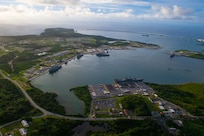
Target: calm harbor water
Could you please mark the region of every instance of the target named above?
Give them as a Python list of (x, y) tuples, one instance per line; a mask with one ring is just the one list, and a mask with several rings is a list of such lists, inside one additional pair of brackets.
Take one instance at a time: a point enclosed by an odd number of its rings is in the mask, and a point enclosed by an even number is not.
[(175, 57), (171, 59), (167, 53), (174, 50), (183, 49), (198, 51), (204, 50), (204, 46), (195, 39), (187, 37), (169, 36), (165, 35), (151, 34), (147, 37), (143, 36), (140, 33), (126, 32), (108, 31), (92, 30), (78, 30), (79, 33), (99, 35), (102, 35), (107, 37), (118, 38), (156, 44), (160, 45), (163, 48), (156, 50), (146, 49), (124, 50), (109, 50), (110, 56), (108, 57), (98, 57), (94, 55), (85, 55), (79, 60), (74, 60), (70, 61), (67, 65), (63, 65), (61, 69), (56, 73), (52, 75), (46, 74), (37, 78), (31, 82), (34, 86), (39, 88), (44, 91), (55, 92), (58, 96), (57, 98), (58, 102), (66, 108), (67, 114), (83, 114), (84, 107), (84, 103), (80, 100), (71, 92), (68, 90), (71, 88), (84, 85), (94, 84), (98, 84), (111, 83), (117, 78), (121, 79), (122, 78), (131, 77), (144, 78), (148, 82), (158, 83), (173, 84), (177, 84), (189, 82), (204, 82), (204, 61), (196, 59), (183, 57)]

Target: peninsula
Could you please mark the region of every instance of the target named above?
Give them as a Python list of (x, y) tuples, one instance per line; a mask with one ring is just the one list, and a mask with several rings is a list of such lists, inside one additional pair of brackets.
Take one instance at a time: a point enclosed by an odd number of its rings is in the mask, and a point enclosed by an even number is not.
[(183, 50), (177, 50), (172, 53), (169, 54), (172, 56), (183, 56), (192, 58), (201, 59), (203, 60), (204, 58), (204, 51), (199, 52), (197, 51)]
[[(85, 116), (79, 115), (74, 115), (70, 116), (66, 115), (65, 111), (63, 106), (59, 105), (55, 98), (57, 95), (53, 93), (44, 93), (40, 90), (32, 86), (29, 81), (47, 72), (53, 73), (60, 69), (63, 64), (67, 64), (69, 60), (75, 58), (80, 59), (85, 54), (91, 54), (104, 53), (108, 54), (108, 50), (114, 49), (115, 50), (140, 48), (159, 49), (158, 45), (120, 39), (109, 38), (101, 36), (87, 35), (79, 34), (72, 29), (56, 28), (49, 28), (39, 35), (9, 36), (4, 36), (0, 37), (0, 92), (1, 108), (0, 135), (18, 135), (23, 134), (31, 136), (34, 135), (70, 135), (74, 134), (103, 135), (159, 135), (157, 134), (165, 135), (169, 134), (174, 135), (181, 134), (203, 135), (203, 89), (203, 84), (166, 85), (159, 85), (146, 83), (141, 79), (130, 78), (122, 79), (116, 79), (113, 84), (109, 84), (91, 85), (72, 89), (77, 96), (86, 103)], [(176, 51), (175, 54), (180, 55), (184, 54), (187, 56), (195, 52), (185, 51)], [(25, 126), (22, 122), (27, 122)]]
[(76, 58), (78, 54), (96, 54), (102, 52), (109, 49), (116, 49), (114, 50), (123, 49), (145, 48), (154, 49), (159, 49), (160, 46), (152, 44), (144, 43), (133, 41), (129, 41), (121, 39), (116, 39), (104, 37), (103, 36), (87, 35), (81, 34), (72, 29), (58, 28), (49, 28), (39, 35), (10, 36), (0, 36), (0, 68), (6, 72), (12, 75), (21, 75), (21, 77), (25, 77), (26, 79), (31, 80), (37, 76), (43, 74), (48, 71), (51, 67), (58, 65), (58, 66), (63, 63), (67, 63), (71, 59)]

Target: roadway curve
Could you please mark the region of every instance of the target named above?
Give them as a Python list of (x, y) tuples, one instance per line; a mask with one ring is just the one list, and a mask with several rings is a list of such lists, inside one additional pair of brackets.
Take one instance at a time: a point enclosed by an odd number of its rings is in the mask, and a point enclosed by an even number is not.
[(26, 98), (30, 103), (33, 107), (39, 110), (44, 114), (47, 115), (51, 115), (52, 113), (44, 109), (35, 103), (32, 99), (27, 93), (21, 86), (17, 81), (13, 80), (7, 76), (0, 70), (0, 74), (6, 79), (10, 81), (14, 84), (19, 88)]
[[(43, 113), (43, 116), (35, 117), (32, 118), (40, 118), (44, 116), (53, 116), (65, 119), (76, 120), (88, 121), (95, 120), (102, 120), (100, 121), (107, 120), (112, 120), (123, 119), (127, 119), (127, 117), (113, 118), (92, 118), (89, 116), (88, 118), (84, 118), (74, 117), (66, 116), (58, 114), (48, 111), (45, 109), (36, 104), (28, 94), (27, 94), (26, 90), (21, 87), (21, 86), (17, 81), (13, 80), (7, 76), (0, 70), (0, 74), (6, 79), (10, 81), (16, 85), (21, 91), (33, 107), (39, 110)], [(143, 120), (147, 118), (149, 118), (152, 116), (138, 116), (130, 119), (139, 120)]]

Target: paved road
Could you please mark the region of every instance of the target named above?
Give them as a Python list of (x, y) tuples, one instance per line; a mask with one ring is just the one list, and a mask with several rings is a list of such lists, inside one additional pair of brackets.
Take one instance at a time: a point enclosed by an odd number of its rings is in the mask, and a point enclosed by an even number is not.
[[(91, 116), (90, 116), (87, 118), (72, 117), (68, 116), (61, 115), (54, 113), (51, 112), (46, 110), (35, 103), (32, 99), (27, 93), (21, 86), (17, 81), (13, 80), (7, 76), (0, 70), (0, 74), (6, 79), (10, 81), (16, 85), (21, 91), (31, 104), (33, 107), (39, 110), (43, 113), (43, 116), (48, 116), (46, 115), (55, 116), (61, 118), (73, 120), (82, 120), (86, 121), (91, 120), (112, 120), (123, 119), (127, 119), (127, 117), (121, 118), (122, 117), (118, 118), (91, 118)], [(140, 120), (152, 117), (150, 116), (141, 116), (143, 117), (139, 116), (140, 117), (136, 116), (138, 117), (132, 118), (130, 119)], [(93, 103), (92, 101), (91, 106), (92, 108)], [(90, 113), (91, 115), (91, 111), (92, 111), (91, 109)], [(195, 117), (193, 116), (191, 115), (191, 117)], [(182, 109), (181, 107), (178, 108)], [(175, 106), (177, 106), (176, 104)], [(41, 115), (40, 117), (42, 117)]]
[[(95, 120), (101, 121), (106, 120), (112, 120), (123, 119), (127, 119), (127, 117), (121, 118), (122, 117), (118, 118), (92, 118), (89, 116), (88, 118), (84, 118), (74, 117), (66, 116), (54, 113), (51, 112), (46, 110), (35, 103), (32, 99), (27, 93), (21, 86), (17, 81), (13, 80), (7, 76), (0, 70), (0, 74), (6, 79), (10, 81), (16, 85), (21, 91), (28, 100), (33, 107), (41, 111), (43, 114), (42, 116), (34, 117), (32, 118), (40, 118), (44, 116), (53, 116), (65, 119), (76, 120), (88, 121)], [(131, 119), (139, 120), (143, 120), (147, 118), (149, 118), (149, 116), (145, 116), (143, 117), (139, 117), (133, 118)], [(0, 128), (2, 127), (1, 125)], [(8, 123), (7, 125), (9, 125)]]
[[(91, 109), (89, 117), (87, 118), (72, 117), (68, 116), (61, 115), (54, 113), (51, 112), (46, 110), (35, 103), (32, 99), (27, 93), (26, 90), (25, 91), (17, 81), (13, 80), (7, 76), (0, 70), (0, 73), (3, 77), (4, 78), (10, 81), (14, 84), (19, 88), (26, 98), (30, 103), (33, 107), (41, 111), (44, 114), (41, 116), (37, 116), (32, 118), (41, 118), (45, 116), (52, 116), (61, 118), (66, 119), (74, 120), (89, 121), (104, 121), (113, 120), (124, 119), (128, 119), (127, 117), (113, 118), (92, 118), (91, 115), (92, 109)], [(129, 119), (134, 120), (143, 120), (147, 118), (152, 118), (152, 116), (137, 116)], [(6, 126), (14, 123), (20, 121), (20, 118), (19, 120), (13, 121), (8, 123), (1, 126), (0, 127), (1, 128), (5, 127)], [(191, 118), (195, 118), (199, 119), (200, 118), (204, 118), (203, 116), (198, 116), (196, 117), (189, 114)], [(91, 103), (91, 108), (93, 104), (93, 100)], [(176, 106), (181, 109), (182, 109), (182, 108), (176, 105), (173, 106)], [(0, 131), (0, 136), (3, 134)]]
[(93, 101), (92, 99), (90, 109), (89, 118), (93, 117), (92, 116), (93, 105)]
[(35, 103), (32, 99), (27, 93), (21, 86), (17, 81), (13, 80), (5, 75), (0, 69), (0, 74), (6, 79), (10, 81), (16, 85), (21, 91), (28, 100), (32, 106), (41, 111), (43, 114), (48, 115), (52, 115), (52, 113), (44, 109)]

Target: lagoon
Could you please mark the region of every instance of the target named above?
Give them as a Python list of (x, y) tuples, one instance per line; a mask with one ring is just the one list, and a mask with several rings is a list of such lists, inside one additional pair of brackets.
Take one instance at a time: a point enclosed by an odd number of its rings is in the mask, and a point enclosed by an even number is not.
[(32, 80), (31, 84), (40, 89), (44, 91), (54, 92), (58, 95), (57, 100), (59, 103), (65, 107), (67, 114), (83, 114), (84, 108), (84, 103), (75, 96), (69, 89), (74, 87), (92, 84), (100, 84), (111, 83), (117, 78), (121, 79), (122, 78), (130, 77), (143, 78), (147, 82), (167, 84), (179, 84), (189, 82), (204, 82), (204, 61), (196, 59), (183, 57), (179, 57), (169, 58), (168, 52), (175, 50), (181, 49), (185, 49), (199, 51), (204, 49), (204, 47), (198, 44), (195, 39), (176, 37), (171, 36), (151, 35), (148, 37), (142, 36), (138, 33), (120, 32), (103, 31), (95, 30), (77, 30), (81, 33), (101, 35), (114, 38), (119, 38), (129, 40), (134, 40), (148, 43), (159, 44), (162, 48), (157, 50), (149, 49), (120, 50), (109, 50), (110, 57), (97, 57), (96, 55), (86, 54), (80, 60), (75, 59), (70, 61), (67, 65), (63, 65), (61, 69), (56, 73), (52, 75), (48, 73), (37, 78)]

